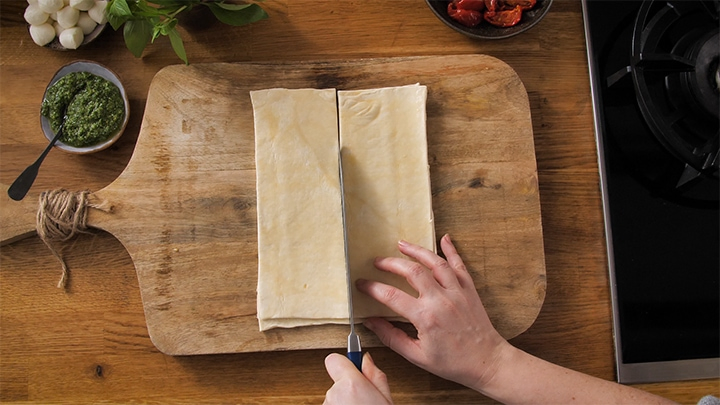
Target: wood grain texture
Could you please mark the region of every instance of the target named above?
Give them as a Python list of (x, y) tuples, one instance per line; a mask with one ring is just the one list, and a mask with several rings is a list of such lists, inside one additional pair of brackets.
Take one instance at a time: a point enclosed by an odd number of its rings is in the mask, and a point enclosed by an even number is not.
[[(302, 0), (265, 0), (270, 19), (248, 27), (234, 28), (215, 24), (204, 30), (182, 32), (191, 63), (296, 61), (430, 55), (487, 54), (506, 62), (517, 72), (529, 95), (537, 161), (547, 277), (547, 294), (540, 314), (529, 330), (510, 341), (520, 348), (555, 363), (610, 380), (615, 379), (606, 257), (581, 9), (578, 0), (555, 0), (546, 18), (526, 34), (500, 41), (474, 41), (456, 33), (437, 20), (421, 0), (310, 1)], [(56, 260), (35, 236), (0, 248), (0, 401), (10, 403), (143, 403), (166, 404), (226, 403), (320, 403), (331, 382), (322, 364), (328, 349), (182, 357), (163, 356), (154, 346), (148, 335), (136, 273), (130, 256), (119, 241), (106, 232), (94, 231), (77, 239), (64, 250), (72, 273), (67, 295), (54, 287), (61, 271)], [(25, 0), (1, 0), (0, 5), (0, 183), (9, 184), (40, 152), (45, 144), (36, 115), (46, 83), (60, 66), (77, 59), (92, 59), (116, 70), (128, 91), (132, 111), (144, 111), (150, 82), (156, 73), (165, 66), (178, 63), (167, 41), (161, 39), (147, 49), (142, 59), (134, 59), (124, 47), (122, 33), (109, 30), (87, 48), (72, 52), (55, 52), (32, 44), (22, 19)], [(48, 157), (28, 198), (34, 200), (42, 189), (57, 188), (101, 190), (115, 180), (125, 168), (134, 149), (143, 116), (134, 114), (123, 137), (109, 150), (81, 158), (53, 151)], [(387, 373), (396, 403), (429, 404), (482, 404), (495, 402), (467, 389), (424, 372), (387, 349), (370, 349), (379, 366)], [(641, 385), (642, 389), (660, 394), (685, 404), (695, 404), (705, 393), (720, 395), (720, 381), (714, 380)], [(467, 254), (474, 246), (463, 245), (460, 253)]]
[[(428, 148), (436, 228), (440, 236), (449, 231), (459, 247), (474, 246), (463, 257), (483, 296), (487, 311), (500, 334), (510, 339), (525, 331), (536, 319), (545, 297), (545, 270), (537, 176), (529, 102), (521, 81), (509, 66), (494, 58), (480, 55), (372, 59), (338, 62), (207, 64), (167, 67), (158, 73), (151, 84), (145, 114), (135, 150), (125, 171), (113, 182), (94, 195), (113, 207), (112, 213), (90, 210), (88, 223), (117, 237), (132, 257), (137, 272), (150, 337), (163, 354), (181, 355), (344, 347), (347, 327), (331, 325), (259, 331), (256, 318), (257, 244), (254, 133), (249, 91), (267, 88), (333, 88), (351, 90), (420, 83), (428, 87), (427, 112)], [(27, 215), (17, 215), (15, 207), (32, 207), (30, 203), (3, 202), (0, 220), (5, 230)], [(381, 345), (373, 334), (360, 330), (365, 348)]]

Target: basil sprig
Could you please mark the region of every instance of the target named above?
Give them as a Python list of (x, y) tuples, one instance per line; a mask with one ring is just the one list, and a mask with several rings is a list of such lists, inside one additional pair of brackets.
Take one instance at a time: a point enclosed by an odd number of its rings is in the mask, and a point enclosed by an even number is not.
[(226, 24), (234, 26), (243, 26), (267, 18), (267, 14), (258, 4), (239, 4), (227, 3), (223, 0), (154, 0), (150, 2), (146, 0), (110, 0), (107, 5), (106, 12), (108, 21), (116, 31), (123, 26), (123, 35), (127, 47), (133, 55), (139, 58), (148, 44), (153, 43), (160, 35), (169, 37), (172, 48), (180, 59), (187, 64), (189, 63), (182, 39), (177, 29), (178, 15), (191, 9), (196, 6), (207, 6), (217, 19)]

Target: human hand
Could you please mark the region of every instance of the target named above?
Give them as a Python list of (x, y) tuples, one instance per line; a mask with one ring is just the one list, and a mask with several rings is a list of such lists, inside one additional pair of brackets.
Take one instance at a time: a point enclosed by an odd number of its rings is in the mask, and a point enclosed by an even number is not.
[(326, 370), (335, 383), (327, 392), (324, 404), (392, 404), (390, 391), (386, 376), (374, 363), (369, 353), (364, 353), (362, 365), (362, 374), (348, 358), (337, 353), (333, 353), (325, 358)]
[(482, 304), (472, 279), (449, 237), (445, 235), (439, 242), (447, 260), (422, 247), (402, 241), (398, 245), (399, 251), (418, 262), (396, 257), (378, 258), (374, 263), (378, 269), (391, 272), (406, 278), (410, 285), (420, 294), (416, 298), (394, 287), (372, 280), (357, 280), (358, 289), (374, 298), (410, 321), (418, 331), (416, 340), (382, 318), (369, 318), (363, 324), (376, 333), (382, 342), (411, 362), (432, 373), (475, 389), (481, 389), (485, 382), (491, 378), (496, 370), (504, 348), (510, 346), (493, 327)]

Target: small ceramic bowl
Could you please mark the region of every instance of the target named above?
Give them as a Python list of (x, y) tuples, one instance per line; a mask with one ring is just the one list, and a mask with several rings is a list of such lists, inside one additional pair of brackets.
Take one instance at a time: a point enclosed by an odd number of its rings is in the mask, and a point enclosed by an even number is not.
[(434, 14), (444, 23), (453, 29), (470, 37), (478, 39), (501, 39), (514, 36), (526, 31), (537, 24), (546, 14), (551, 6), (552, 0), (538, 0), (535, 6), (530, 10), (524, 11), (520, 22), (514, 26), (504, 28), (495, 26), (484, 21), (476, 27), (467, 27), (459, 23), (449, 16), (447, 10), (449, 0), (426, 0), (426, 2)]
[[(87, 154), (97, 152), (106, 149), (118, 140), (124, 131), (128, 122), (130, 111), (128, 98), (125, 89), (116, 74), (104, 66), (94, 62), (86, 61), (76, 61), (62, 67), (57, 72), (47, 86), (43, 99), (47, 93), (48, 89), (60, 79), (69, 73), (78, 72), (88, 72), (101, 77), (111, 82), (119, 88), (124, 103), (125, 113), (123, 121), (119, 129), (111, 136), (108, 139), (97, 144), (84, 147), (77, 147), (65, 144), (60, 141), (56, 142), (55, 147), (67, 152), (77, 154)], [(51, 141), (55, 134), (51, 128), (49, 120), (40, 114), (41, 128), (46, 138)]]

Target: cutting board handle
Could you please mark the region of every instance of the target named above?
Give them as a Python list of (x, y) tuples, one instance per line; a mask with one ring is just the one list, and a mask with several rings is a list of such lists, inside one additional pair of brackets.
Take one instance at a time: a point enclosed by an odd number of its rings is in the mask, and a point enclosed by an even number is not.
[(7, 193), (9, 186), (0, 183), (0, 191), (2, 194), (0, 197), (0, 247), (36, 234), (36, 216), (38, 203), (37, 196), (30, 195), (19, 201), (15, 201), (10, 198)]
[[(48, 221), (47, 225), (41, 229), (43, 233), (42, 237), (49, 239), (60, 239), (67, 240), (79, 231), (84, 231), (90, 224), (90, 212), (98, 211), (106, 213), (112, 211), (112, 207), (94, 193), (87, 191), (73, 192), (62, 189), (56, 190), (50, 190), (42, 193), (43, 198), (25, 198), (20, 201), (12, 200), (7, 194), (8, 187), (0, 183), (2, 194), (0, 201), (0, 225), (2, 230), (0, 236), (0, 246), (34, 235), (37, 231), (37, 221)], [(52, 208), (40, 214), (41, 205)], [(85, 211), (92, 207), (93, 210)], [(97, 219), (94, 215), (92, 219)]]

